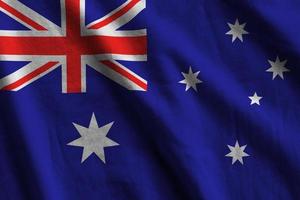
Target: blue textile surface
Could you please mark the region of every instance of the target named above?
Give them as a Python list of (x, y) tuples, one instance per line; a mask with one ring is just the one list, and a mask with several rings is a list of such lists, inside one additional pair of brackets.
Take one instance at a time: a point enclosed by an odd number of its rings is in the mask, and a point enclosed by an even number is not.
[[(86, 72), (87, 92), (83, 94), (61, 94), (61, 69), (57, 69), (17, 92), (1, 91), (0, 96), (0, 199), (43, 199), (50, 200), (73, 199), (133, 200), (260, 200), (300, 200), (300, 59), (300, 2), (295, 0), (240, 0), (163, 0), (155, 1), (147, 0), (147, 8), (122, 29), (126, 30), (147, 28), (148, 54), (148, 62), (120, 62), (148, 81), (148, 92), (129, 91), (89, 67)], [(115, 121), (107, 137), (121, 145), (105, 149), (106, 165), (94, 154), (81, 164), (82, 148), (66, 145), (80, 136), (72, 123), (87, 127), (94, 112), (100, 127)], [(24, 4), (60, 26), (60, 0), (19, 0)], [(86, 5), (86, 25), (105, 15), (122, 4), (126, 0), (87, 0)], [(275, 61), (277, 56), (282, 60), (287, 60), (287, 66), (290, 71), (284, 74), (284, 80), (279, 77), (272, 80), (272, 73), (265, 72), (270, 66), (268, 60)], [(198, 78), (203, 82), (197, 85), (197, 92), (191, 88), (185, 92), (185, 85), (178, 83), (184, 78), (181, 73), (187, 73), (190, 65), (194, 71), (200, 71)], [(230, 30), (227, 23), (234, 24), (237, 17), (241, 23), (247, 23), (244, 29), (250, 33), (243, 36), (243, 43), (239, 40), (232, 42), (231, 35), (224, 34)], [(243, 165), (238, 161), (232, 165), (232, 158), (224, 156), (230, 152), (227, 145), (233, 146), (237, 140), (241, 146), (247, 145), (245, 150), (250, 156), (243, 158)], [(0, 12), (0, 30), (29, 30), (27, 28), (6, 15)], [(0, 78), (5, 76), (24, 66), (26, 62), (0, 61)], [(250, 105), (249, 97), (255, 92), (263, 98), (260, 105)], [(0, 47), (6, 44), (0, 40)]]

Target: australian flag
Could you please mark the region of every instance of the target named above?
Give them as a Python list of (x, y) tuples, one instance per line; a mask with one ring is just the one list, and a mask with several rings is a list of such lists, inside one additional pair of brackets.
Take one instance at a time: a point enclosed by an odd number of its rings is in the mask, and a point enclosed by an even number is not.
[(157, 1), (131, 0), (0, 0), (0, 200), (99, 200), (296, 200), (300, 199), (300, 49), (300, 2), (295, 0), (250, 1), (226, 0), (163, 0)]

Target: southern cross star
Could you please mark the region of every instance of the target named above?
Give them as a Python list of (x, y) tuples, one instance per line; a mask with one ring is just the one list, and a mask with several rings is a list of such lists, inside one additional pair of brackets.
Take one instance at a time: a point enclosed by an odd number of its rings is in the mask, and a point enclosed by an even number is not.
[(243, 157), (246, 157), (251, 156), (245, 152), (245, 149), (247, 145), (241, 146), (240, 146), (238, 141), (236, 141), (235, 146), (233, 146), (227, 145), (230, 150), (230, 153), (227, 154), (226, 157), (232, 157), (232, 164), (233, 164), (237, 161), (239, 161), (242, 165), (243, 163)]
[(271, 66), (272, 67), (266, 70), (268, 72), (272, 72), (273, 74), (273, 80), (278, 76), (282, 79), (284, 79), (283, 73), (285, 72), (289, 72), (290, 71), (289, 69), (285, 67), (287, 62), (287, 60), (281, 61), (280, 60), (278, 56), (275, 61), (276, 62), (269, 60), (268, 61)]
[(187, 73), (182, 72), (182, 74), (184, 77), (185, 78), (181, 81), (179, 81), (179, 83), (184, 84), (186, 84), (186, 88), (185, 91), (187, 91), (192, 87), (197, 93), (197, 84), (202, 83), (202, 81), (197, 78), (200, 72), (200, 71), (195, 72), (195, 73), (193, 72), (191, 66), (189, 69), (189, 72)]
[(93, 114), (88, 128), (82, 126), (74, 123), (73, 124), (81, 136), (81, 137), (69, 143), (70, 146), (83, 147), (83, 152), (81, 162), (82, 164), (91, 154), (95, 153), (98, 157), (100, 159), (105, 163), (105, 157), (104, 148), (107, 147), (115, 146), (120, 145), (107, 137), (107, 135), (114, 122), (112, 122), (108, 124), (98, 128), (98, 124), (95, 116), (93, 112)]
[(251, 105), (255, 104), (260, 105), (260, 101), (263, 97), (257, 95), (256, 91), (253, 96), (251, 96), (247, 97), (251, 100)]
[(246, 23), (240, 24), (238, 19), (236, 19), (235, 24), (228, 23), (229, 28), (230, 26), (230, 31), (229, 31), (225, 34), (230, 35), (232, 35), (232, 42), (233, 42), (238, 38), (242, 43), (243, 41), (243, 34), (249, 34), (249, 32), (248, 32), (244, 29), (246, 25)]

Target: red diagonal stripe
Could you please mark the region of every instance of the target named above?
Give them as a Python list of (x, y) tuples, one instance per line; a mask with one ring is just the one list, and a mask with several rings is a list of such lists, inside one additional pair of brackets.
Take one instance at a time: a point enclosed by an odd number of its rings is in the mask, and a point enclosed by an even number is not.
[(116, 64), (110, 61), (101, 61), (101, 63), (102, 63), (111, 69), (125, 77), (140, 87), (146, 91), (147, 89), (147, 83), (144, 82), (139, 79), (133, 75), (122, 68), (120, 67)]
[(0, 7), (2, 8), (16, 17), (22, 21), (29, 25), (33, 28), (39, 31), (43, 31), (47, 30), (46, 28), (32, 20), (14, 8), (4, 2), (0, 0)]
[(46, 71), (54, 66), (60, 62), (49, 62), (39, 68), (30, 73), (13, 83), (1, 89), (2, 90), (6, 90), (10, 91), (15, 89), (27, 82)]
[(133, 0), (123, 8), (109, 17), (105, 19), (104, 20), (97, 23), (90, 27), (89, 29), (98, 29), (103, 27), (107, 25), (120, 17), (125, 14), (131, 9), (138, 3), (141, 1), (139, 0)]

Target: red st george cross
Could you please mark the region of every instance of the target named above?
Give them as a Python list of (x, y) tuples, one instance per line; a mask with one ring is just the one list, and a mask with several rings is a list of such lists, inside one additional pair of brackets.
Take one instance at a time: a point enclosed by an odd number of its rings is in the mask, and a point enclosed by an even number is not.
[(105, 16), (87, 25), (85, 23), (85, 0), (61, 0), (61, 28), (52, 22), (18, 1), (4, 0), (0, 0), (0, 10), (31, 30), (25, 31), (19, 31), (0, 30), (0, 61), (29, 61), (31, 62), (14, 72), (0, 79), (0, 90), (17, 91), (47, 74), (58, 67), (62, 65), (62, 92), (67, 93), (78, 93), (86, 91), (86, 66), (88, 65), (120, 85), (130, 90), (147, 91), (147, 81), (128, 69), (116, 60), (131, 61), (147, 61), (147, 36), (146, 29), (136, 30), (118, 30), (123, 26), (129, 22), (146, 7), (145, 0), (128, 0), (121, 6)]

